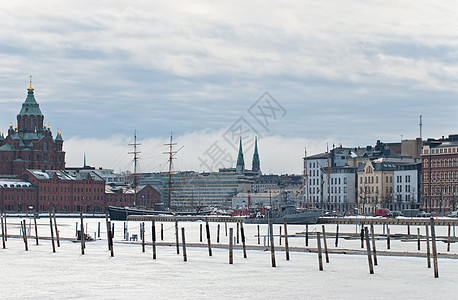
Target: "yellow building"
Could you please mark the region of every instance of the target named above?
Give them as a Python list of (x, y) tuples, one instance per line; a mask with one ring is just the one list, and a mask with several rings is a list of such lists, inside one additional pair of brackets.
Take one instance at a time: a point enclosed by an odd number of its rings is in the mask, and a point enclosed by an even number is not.
[(376, 209), (381, 208), (387, 208), (393, 200), (394, 174), (396, 167), (394, 164), (383, 162), (373, 162), (369, 161), (359, 166), (357, 174), (357, 180), (358, 186), (357, 195), (358, 209), (360, 214), (375, 214)]

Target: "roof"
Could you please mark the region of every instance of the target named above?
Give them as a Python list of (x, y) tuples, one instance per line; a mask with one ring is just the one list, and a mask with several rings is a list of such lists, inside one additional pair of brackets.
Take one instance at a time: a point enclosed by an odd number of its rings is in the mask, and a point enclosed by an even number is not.
[(93, 180), (98, 181), (104, 181), (103, 178), (93, 172), (82, 173), (75, 171), (50, 170), (27, 170), (35, 177), (40, 180), (45, 180), (53, 178), (55, 176), (62, 180), (76, 181), (81, 180), (85, 180), (89, 175)]
[(29, 116), (32, 115), (39, 116), (43, 116), (43, 115), (39, 107), (39, 105), (36, 101), (34, 97), (33, 89), (28, 89), (28, 93), (27, 97), (25, 101), (22, 105), (22, 108), (19, 114), (20, 115), (25, 115)]
[(15, 188), (28, 187), (32, 187), (32, 185), (31, 183), (24, 180), (17, 179), (1, 178), (0, 179), (0, 188)]

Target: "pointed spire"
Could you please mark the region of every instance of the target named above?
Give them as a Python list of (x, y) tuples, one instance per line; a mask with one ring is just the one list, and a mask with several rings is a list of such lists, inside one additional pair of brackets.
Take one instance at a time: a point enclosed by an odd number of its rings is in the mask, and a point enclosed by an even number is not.
[(252, 171), (260, 173), (260, 161), (258, 151), (257, 141), (257, 137), (255, 137), (255, 147), (252, 162)]
[(30, 84), (28, 88), (27, 89), (27, 90), (32, 91), (34, 90), (34, 87), (32, 85), (32, 75), (30, 75)]
[(236, 171), (238, 173), (242, 173), (244, 170), (245, 169), (244, 160), (242, 146), (242, 140), (240, 136), (239, 151), (237, 160)]

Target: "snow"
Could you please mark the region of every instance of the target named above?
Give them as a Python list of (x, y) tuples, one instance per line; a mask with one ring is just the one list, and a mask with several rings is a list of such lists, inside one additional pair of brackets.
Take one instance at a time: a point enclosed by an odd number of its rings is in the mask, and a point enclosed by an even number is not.
[[(317, 253), (290, 252), (290, 261), (285, 261), (285, 251), (278, 251), (278, 236), (275, 236), (277, 268), (271, 268), (270, 251), (258, 250), (248, 250), (248, 258), (244, 260), (242, 250), (234, 250), (234, 265), (228, 265), (228, 249), (213, 248), (213, 256), (209, 258), (206, 246), (205, 223), (201, 222), (178, 223), (186, 229), (186, 243), (200, 243), (203, 247), (187, 247), (188, 262), (184, 262), (181, 253), (176, 255), (174, 223), (164, 222), (164, 239), (172, 246), (157, 246), (157, 260), (152, 260), (152, 250), (150, 244), (144, 254), (140, 243), (134, 244), (123, 242), (123, 222), (115, 222), (115, 232), (114, 257), (110, 257), (106, 242), (105, 218), (88, 218), (83, 220), (92, 237), (100, 221), (102, 231), (100, 240), (87, 243), (85, 255), (81, 255), (80, 243), (61, 240), (61, 247), (53, 254), (50, 240), (40, 240), (40, 245), (36, 246), (34, 238), (28, 237), (29, 251), (25, 252), (23, 239), (8, 237), (7, 249), (0, 249), (2, 299), (84, 298), (109, 299), (189, 299), (227, 299), (231, 298), (276, 299), (343, 299), (434, 298), (439, 294), (444, 299), (456, 298), (455, 288), (458, 277), (458, 259), (439, 258), (439, 278), (435, 280), (433, 269), (428, 269), (424, 257), (379, 256), (374, 276), (368, 273), (367, 255), (330, 254), (330, 264), (324, 263), (324, 272), (318, 271)], [(58, 218), (60, 237), (74, 238), (77, 218)], [(404, 242), (392, 240), (391, 251), (401, 251), (418, 252), (416, 242)], [(256, 225), (245, 224), (248, 245), (257, 245)], [(8, 235), (18, 235), (20, 218), (8, 218)], [(338, 248), (358, 249), (361, 241), (340, 239)], [(39, 235), (49, 236), (49, 218), (40, 218), (39, 223)], [(304, 237), (290, 237), (289, 244), (293, 247), (304, 247)], [(129, 221), (128, 226), (130, 234), (139, 234), (139, 222)], [(340, 232), (355, 232), (361, 228), (354, 225), (340, 225)], [(292, 225), (287, 228), (290, 235), (304, 230), (305, 225)], [(406, 226), (390, 226), (391, 233), (406, 233)], [(212, 243), (216, 243), (217, 223), (210, 223), (212, 238)], [(220, 224), (221, 243), (227, 243), (224, 224)], [(377, 250), (386, 250), (386, 240), (378, 240)], [(446, 227), (437, 227), (437, 234), (444, 237), (448, 231)], [(446, 243), (438, 242), (437, 246), (440, 253), (446, 253)], [(147, 223), (146, 239), (151, 242), (151, 223)], [(202, 223), (204, 231), (203, 242), (199, 242), (199, 228)], [(334, 238), (328, 238), (328, 248), (335, 249)], [(309, 231), (321, 230), (321, 225), (309, 225)], [(326, 232), (333, 233), (336, 225), (326, 225)], [(452, 243), (450, 253), (457, 254), (458, 246)], [(157, 238), (160, 243), (160, 223), (156, 223)], [(27, 219), (28, 228), (33, 232), (33, 220)], [(316, 247), (316, 239), (310, 238), (309, 247)], [(267, 225), (261, 225), (261, 236), (266, 233)], [(382, 226), (376, 224), (375, 231), (382, 234)], [(236, 229), (236, 224), (228, 222), (228, 228)], [(274, 227), (274, 234), (278, 235), (280, 225)], [(417, 229), (411, 225), (411, 233), (416, 235)], [(421, 252), (425, 253), (425, 246), (423, 242)], [(424, 235), (424, 227), (420, 226), (421, 231)]]

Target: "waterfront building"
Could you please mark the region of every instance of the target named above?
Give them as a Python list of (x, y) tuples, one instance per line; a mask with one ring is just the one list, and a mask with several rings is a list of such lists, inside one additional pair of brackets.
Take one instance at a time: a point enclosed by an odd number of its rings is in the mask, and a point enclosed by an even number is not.
[(34, 88), (30, 80), (27, 96), (17, 117), (17, 124), (13, 129), (13, 124), (10, 124), (6, 137), (0, 132), (0, 175), (19, 175), (26, 169), (32, 169), (61, 170), (65, 169), (65, 153), (63, 150), (63, 141), (61, 133), (58, 131), (54, 139), (50, 127), (44, 124), (44, 116), (41, 111), (39, 105), (36, 101), (34, 95)]
[(458, 192), (458, 134), (451, 135), (447, 138), (433, 139), (428, 139), (424, 144), (421, 155), (422, 169), (422, 207), (425, 211), (443, 213), (456, 210), (457, 206), (456, 200)]

